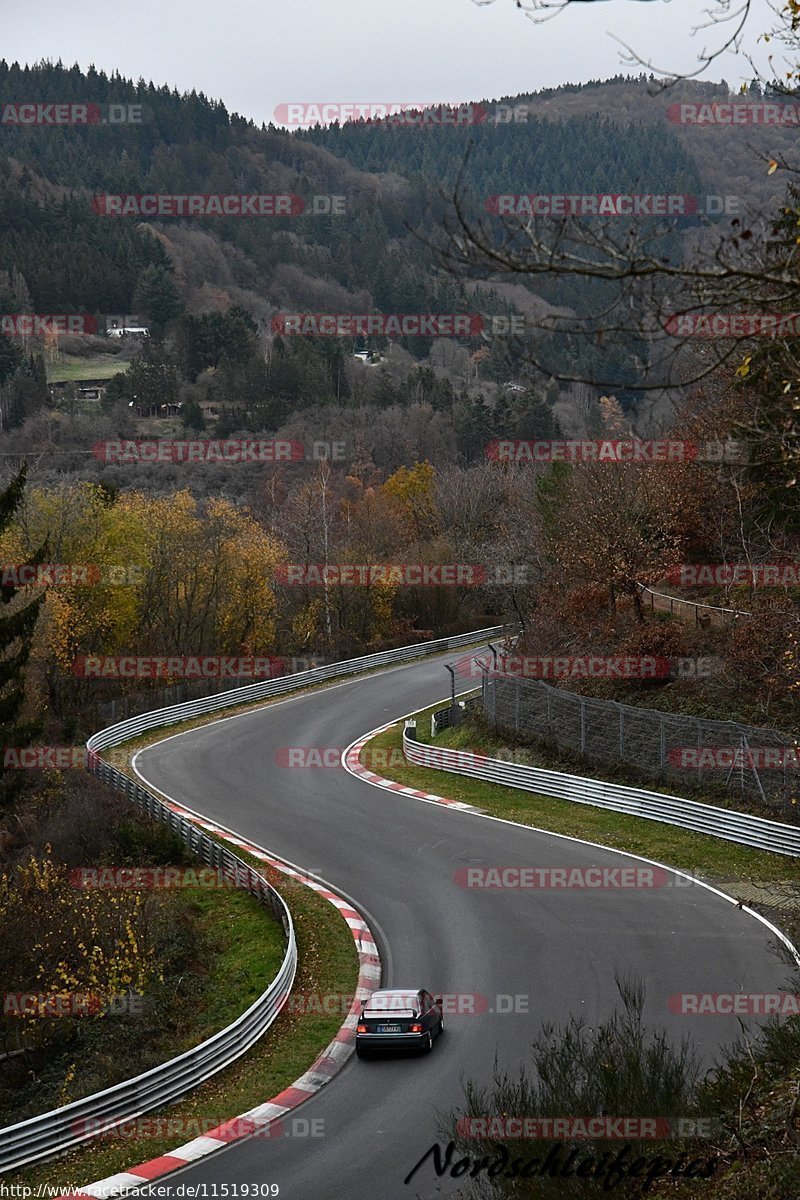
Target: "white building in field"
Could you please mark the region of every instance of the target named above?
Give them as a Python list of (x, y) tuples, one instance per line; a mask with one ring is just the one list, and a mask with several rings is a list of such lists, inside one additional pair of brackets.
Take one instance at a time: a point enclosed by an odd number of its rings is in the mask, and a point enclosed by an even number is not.
[(113, 315), (108, 317), (106, 330), (107, 336), (120, 338), (126, 336), (149, 337), (149, 329), (138, 315), (128, 315)]

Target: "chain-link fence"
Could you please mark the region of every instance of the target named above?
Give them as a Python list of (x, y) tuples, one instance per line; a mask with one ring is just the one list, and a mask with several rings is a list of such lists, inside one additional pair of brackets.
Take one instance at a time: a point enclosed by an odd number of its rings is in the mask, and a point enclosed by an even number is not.
[(515, 732), (523, 738), (540, 739), (591, 761), (627, 765), (649, 778), (684, 786), (689, 782), (706, 789), (711, 784), (768, 806), (784, 819), (800, 823), (800, 739), (774, 730), (747, 726), (735, 722), (706, 720), (581, 696), (538, 680), (513, 677), (487, 671), (482, 682), (483, 715), (497, 728)]

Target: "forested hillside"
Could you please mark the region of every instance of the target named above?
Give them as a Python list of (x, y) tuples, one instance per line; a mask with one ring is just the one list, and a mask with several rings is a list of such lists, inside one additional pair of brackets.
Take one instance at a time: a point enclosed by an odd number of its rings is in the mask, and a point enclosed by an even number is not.
[[(517, 287), (455, 279), (438, 265), (427, 244), (440, 241), (460, 171), (465, 204), (476, 218), (498, 225), (487, 213), (487, 198), (499, 193), (643, 193), (697, 195), (712, 184), (721, 192), (734, 181), (726, 154), (708, 155), (709, 137), (730, 139), (730, 131), (686, 130), (665, 120), (667, 98), (653, 98), (644, 76), (503, 100), (506, 109), (525, 107), (526, 119), (497, 123), (497, 102), (484, 102), (488, 120), (476, 125), (419, 129), (365, 122), (295, 133), (260, 128), (203, 95), (47, 63), (24, 69), (0, 61), (0, 90), (5, 97), (34, 96), (43, 103), (82, 101), (142, 106), (141, 124), (25, 128), (4, 117), (0, 159), (0, 311), (139, 313), (156, 325), (179, 321), (164, 369), (171, 379), (167, 399), (183, 394), (202, 372), (224, 366), (223, 379), (203, 380), (227, 411), (221, 427), (272, 428), (311, 405), (428, 402), (451, 413), (460, 395), (479, 426), (489, 424), (498, 384), (522, 378), (534, 407), (570, 399), (570, 388), (546, 386), (546, 376), (525, 367), (527, 338), (491, 339), (488, 335), (460, 338), (449, 355), (434, 350), (432, 337), (401, 337), (394, 348), (433, 370), (410, 381), (406, 361), (353, 377), (343, 358), (367, 339), (307, 339), (282, 346), (283, 358), (266, 371), (261, 350), (274, 348), (271, 326), (275, 313), (297, 311), (353, 313), (477, 312), (505, 315), (586, 310), (603, 302), (608, 293), (588, 279), (515, 280)], [(97, 194), (187, 193), (291, 193), (305, 200), (305, 211), (295, 216), (134, 219), (99, 217), (91, 203)], [(588, 378), (603, 359), (614, 362), (623, 385), (618, 396), (626, 410), (643, 397), (624, 381), (631, 351), (647, 356), (646, 346), (611, 338), (601, 347), (538, 332), (537, 354), (547, 364), (574, 358)], [(6, 346), (0, 357), (0, 384), (17, 372), (14, 394), (5, 406), (5, 427), (17, 425), (46, 401), (43, 390), (23, 381), (34, 369)], [(234, 308), (249, 314), (252, 338), (233, 343), (196, 325)], [(688, 216), (663, 243), (665, 253), (681, 257), (680, 232), (698, 221)], [(336, 197), (340, 212), (313, 213), (314, 196)], [(128, 399), (144, 391), (120, 383), (111, 399)], [(697, 84), (691, 96), (719, 95), (720, 87)], [(464, 430), (456, 438), (457, 449), (471, 453)], [(101, 349), (85, 343), (63, 349), (76, 352)], [(386, 350), (386, 338), (373, 337), (368, 345)]]

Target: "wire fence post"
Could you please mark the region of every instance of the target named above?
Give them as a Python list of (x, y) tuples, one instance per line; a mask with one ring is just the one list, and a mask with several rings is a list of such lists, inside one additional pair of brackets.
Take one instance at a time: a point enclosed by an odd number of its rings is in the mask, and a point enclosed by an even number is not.
[(580, 747), (581, 753), (585, 753), (586, 735), (585, 708), (585, 699), (580, 696)]

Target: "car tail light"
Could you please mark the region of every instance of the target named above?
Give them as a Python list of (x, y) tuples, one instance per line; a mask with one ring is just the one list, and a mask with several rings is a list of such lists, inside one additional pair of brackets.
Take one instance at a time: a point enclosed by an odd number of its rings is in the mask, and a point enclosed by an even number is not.
[(415, 1033), (419, 1033), (423, 1032), (423, 1025), (419, 1023), (416, 1023), (409, 1026), (409, 1032)]
[(357, 1025), (356, 1033), (368, 1033), (368, 1025), (361, 1023)]

